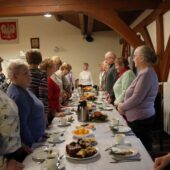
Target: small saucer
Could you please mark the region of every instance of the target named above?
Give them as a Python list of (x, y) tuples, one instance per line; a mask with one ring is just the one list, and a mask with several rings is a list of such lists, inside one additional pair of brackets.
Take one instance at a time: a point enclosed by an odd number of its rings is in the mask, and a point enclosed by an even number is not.
[(63, 124), (59, 123), (58, 126), (59, 127), (66, 127), (71, 125), (71, 123), (69, 122), (65, 123), (67, 124)]
[(53, 141), (53, 139), (49, 138), (48, 141), (49, 143), (54, 144), (59, 144), (64, 142), (65, 140), (66, 139), (61, 139), (57, 141)]

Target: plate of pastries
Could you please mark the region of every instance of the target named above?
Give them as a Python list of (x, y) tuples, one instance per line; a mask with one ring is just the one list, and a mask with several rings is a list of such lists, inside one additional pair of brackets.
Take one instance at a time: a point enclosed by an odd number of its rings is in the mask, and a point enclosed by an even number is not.
[(66, 145), (66, 156), (68, 159), (79, 160), (86, 160), (94, 158), (99, 155), (99, 152), (97, 148), (95, 147), (94, 146), (94, 142), (96, 142), (95, 139), (90, 138), (88, 139), (79, 139), (76, 141), (74, 141)]
[(94, 111), (96, 112), (91, 113), (90, 117), (90, 121), (93, 122), (104, 122), (108, 121), (108, 117), (107, 114), (103, 114), (103, 113), (99, 111)]

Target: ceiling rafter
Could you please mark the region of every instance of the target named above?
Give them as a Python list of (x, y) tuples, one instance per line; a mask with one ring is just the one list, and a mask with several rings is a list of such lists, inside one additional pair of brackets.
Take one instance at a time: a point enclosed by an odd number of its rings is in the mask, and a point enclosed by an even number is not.
[(161, 80), (162, 82), (166, 82), (168, 78), (170, 65), (170, 57), (169, 59), (170, 53), (170, 35), (168, 41), (163, 57), (163, 61), (161, 71)]
[(87, 35), (91, 35), (93, 31), (94, 21), (94, 19), (92, 17), (88, 16), (87, 29)]
[(158, 16), (167, 12), (170, 8), (170, 0), (165, 0), (164, 2), (160, 3), (160, 4), (156, 10), (155, 10), (147, 17), (134, 27), (133, 29), (135, 32), (139, 32), (137, 31), (140, 30), (141, 27), (144, 27), (148, 25), (153, 22), (156, 18)]
[(154, 50), (153, 44), (150, 36), (148, 31), (146, 27), (144, 27), (139, 30), (139, 31), (141, 34), (146, 44), (147, 45)]
[[(91, 4), (102, 3), (103, 0), (47, 0), (49, 1), (45, 0), (24, 0), (6, 0), (4, 1), (0, 1), (0, 6), (2, 7), (25, 6), (32, 4), (32, 6), (54, 6), (71, 5), (75, 5), (80, 4), (87, 3)], [(133, 0), (127, 0), (129, 1), (121, 0), (105, 0), (106, 5), (107, 4), (109, 3), (113, 10), (125, 10), (123, 11), (138, 10), (153, 9), (157, 8), (158, 4), (161, 1), (159, 0), (153, 0), (155, 1), (147, 0), (137, 0), (139, 1)]]
[[(56, 2), (59, 2), (58, 5), (53, 5), (49, 6), (50, 4), (46, 6), (31, 6), (31, 3), (28, 5), (22, 6), (18, 6), (18, 7), (14, 6), (8, 7), (0, 6), (0, 16), (9, 15), (7, 16), (12, 16), (22, 15), (20, 16), (27, 15), (36, 15), (41, 14), (47, 12), (55, 13), (58, 12), (68, 12), (70, 11), (81, 12), (98, 20), (103, 22), (105, 24), (110, 27), (124, 38), (130, 44), (134, 47), (136, 47), (142, 44), (143, 43), (133, 30), (123, 21), (115, 10), (113, 10), (113, 4), (119, 4), (120, 6), (120, 2), (126, 2), (123, 0), (113, 0), (115, 1), (109, 0), (104, 0), (106, 1), (100, 0), (59, 0)], [(128, 1), (128, 4), (131, 4), (125, 7), (127, 8), (132, 5), (133, 7), (133, 4)], [(135, 0), (131, 0), (131, 2), (137, 1)], [(40, 0), (35, 1), (40, 3)], [(138, 1), (141, 2), (145, 0), (143, 0)], [(25, 2), (29, 2), (31, 1), (23, 1)], [(51, 3), (52, 0), (50, 0)]]
[(81, 32), (82, 35), (85, 35), (86, 34), (85, 23), (85, 17), (83, 13), (79, 13), (78, 16), (79, 14), (79, 20)]
[(157, 46), (156, 53), (161, 57), (163, 55), (164, 49), (164, 36), (163, 21), (163, 16), (161, 13), (160, 15), (156, 17), (156, 40)]

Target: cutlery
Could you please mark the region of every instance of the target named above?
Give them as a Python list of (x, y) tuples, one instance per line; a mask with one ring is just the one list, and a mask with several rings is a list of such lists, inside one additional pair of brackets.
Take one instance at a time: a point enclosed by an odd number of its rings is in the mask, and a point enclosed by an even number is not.
[(141, 161), (141, 158), (131, 158), (123, 159), (113, 158), (113, 161), (109, 162), (112, 163), (119, 163), (128, 162), (132, 162)]
[(111, 149), (111, 148), (115, 146), (116, 145), (113, 145), (109, 147), (104, 150), (107, 151)]
[(57, 163), (56, 166), (57, 164), (57, 169), (60, 169), (61, 161), (64, 156), (64, 155), (65, 154), (61, 155), (57, 158)]

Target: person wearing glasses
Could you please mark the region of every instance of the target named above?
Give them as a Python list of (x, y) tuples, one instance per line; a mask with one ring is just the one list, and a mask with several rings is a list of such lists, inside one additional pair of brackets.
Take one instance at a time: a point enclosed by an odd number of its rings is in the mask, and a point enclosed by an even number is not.
[(143, 45), (136, 48), (134, 52), (134, 56), (133, 60), (135, 64), (135, 66), (138, 70), (138, 74), (137, 76), (126, 91), (124, 101), (120, 103), (119, 102), (118, 109), (119, 113), (125, 116), (127, 120), (128, 124), (132, 129), (132, 130), (136, 135), (142, 142), (147, 150), (150, 151), (152, 150), (152, 141), (151, 130), (154, 120), (155, 111), (154, 104), (155, 99), (158, 92), (158, 80), (156, 72), (154, 70), (153, 66), (157, 61), (157, 57), (153, 50), (147, 46)]

